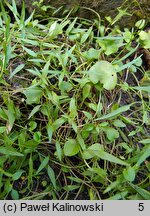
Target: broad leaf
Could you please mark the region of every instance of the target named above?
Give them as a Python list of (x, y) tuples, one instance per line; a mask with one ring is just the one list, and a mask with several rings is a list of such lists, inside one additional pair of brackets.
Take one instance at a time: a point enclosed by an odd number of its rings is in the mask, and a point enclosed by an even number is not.
[(90, 50), (84, 52), (83, 55), (83, 56), (89, 60), (96, 59), (98, 59), (100, 54), (100, 50), (97, 50), (93, 48), (88, 49)]
[(149, 49), (150, 47), (150, 32), (149, 31), (147, 32), (142, 30), (139, 34), (139, 37), (141, 41), (141, 43), (145, 49)]
[(42, 95), (42, 89), (40, 87), (36, 86), (32, 86), (27, 89), (23, 91), (23, 92), (27, 98), (26, 102), (28, 103), (26, 104), (30, 104), (37, 103), (35, 104), (39, 103)]
[(109, 127), (105, 127), (107, 128), (103, 128), (103, 129), (105, 132), (108, 139), (108, 140), (113, 141), (117, 138), (119, 137), (119, 133), (116, 129)]
[(77, 143), (75, 139), (70, 139), (67, 141), (66, 142), (64, 146), (64, 154), (67, 156), (72, 156), (76, 155), (79, 151), (78, 143)]
[(126, 126), (121, 120), (117, 119), (115, 120), (114, 120), (113, 124), (115, 125), (113, 126), (120, 127), (123, 128), (121, 127), (126, 127)]
[(128, 168), (123, 171), (123, 175), (126, 180), (131, 182), (134, 181), (135, 177), (135, 172), (134, 167), (133, 169), (130, 165)]
[(114, 89), (117, 83), (117, 75), (114, 67), (107, 61), (99, 61), (95, 63), (90, 69), (88, 73), (89, 73), (89, 75), (90, 81), (94, 83), (95, 84), (99, 82), (102, 83), (104, 88), (108, 90), (110, 90)]

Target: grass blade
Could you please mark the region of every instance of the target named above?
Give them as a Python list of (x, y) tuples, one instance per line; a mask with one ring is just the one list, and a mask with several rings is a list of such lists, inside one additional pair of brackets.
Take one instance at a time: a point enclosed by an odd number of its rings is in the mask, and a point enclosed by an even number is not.
[(7, 147), (0, 146), (0, 153), (8, 156), (15, 156), (20, 157), (24, 156), (24, 155), (16, 151), (14, 148), (10, 147), (9, 148)]
[(112, 112), (101, 117), (96, 119), (96, 120), (100, 120), (109, 119), (117, 116), (118, 115), (119, 115), (124, 112), (128, 111), (130, 108), (131, 104), (127, 105), (120, 107)]
[(140, 186), (135, 185), (130, 182), (128, 184), (139, 194), (143, 197), (144, 200), (150, 200), (150, 192), (146, 191), (146, 190), (139, 187)]
[(111, 197), (106, 200), (120, 200), (125, 199), (125, 195), (126, 197), (128, 193), (128, 191), (124, 191), (126, 192), (122, 192), (118, 193)]
[(113, 155), (101, 150), (102, 151), (96, 152), (94, 153), (102, 159), (105, 160), (118, 164), (127, 166), (128, 165), (129, 165), (127, 162), (123, 161), (118, 158), (114, 156)]
[(25, 64), (22, 64), (18, 66), (17, 67), (10, 75), (9, 79), (11, 79), (13, 76), (24, 68)]
[(143, 149), (140, 156), (139, 157), (138, 162), (137, 160), (136, 166), (138, 166), (146, 160), (150, 155), (150, 145), (146, 145)]
[(56, 181), (55, 174), (53, 170), (49, 165), (47, 171), (48, 171), (48, 175), (52, 183), (55, 190), (56, 190)]
[(49, 161), (49, 156), (48, 156), (45, 158), (44, 159), (41, 163), (38, 169), (39, 170), (37, 170), (35, 175), (38, 175), (41, 171), (41, 170), (45, 168)]
[(129, 52), (124, 56), (118, 60), (113, 61), (112, 64), (119, 64), (117, 63), (121, 62), (127, 58), (131, 55), (136, 51), (137, 51), (138, 46), (139, 48), (139, 43), (133, 50), (132, 48), (130, 52)]
[(125, 70), (124, 69), (131, 67), (134, 63), (135, 64), (140, 58), (141, 60), (141, 56), (142, 56), (141, 54), (139, 57), (135, 59), (130, 62), (129, 62), (126, 64), (124, 64), (115, 71), (118, 72)]

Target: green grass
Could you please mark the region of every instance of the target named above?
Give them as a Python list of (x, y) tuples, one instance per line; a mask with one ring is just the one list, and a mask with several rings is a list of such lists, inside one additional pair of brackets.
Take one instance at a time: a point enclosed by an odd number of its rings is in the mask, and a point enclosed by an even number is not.
[[(150, 199), (150, 129), (150, 80), (149, 71), (143, 60), (143, 55), (139, 54), (139, 48), (150, 50), (150, 33), (143, 30), (145, 26), (145, 21), (141, 20), (131, 29), (120, 30), (115, 21), (122, 16), (121, 14), (113, 20), (107, 17), (105, 21), (99, 19), (91, 20), (68, 17), (62, 19), (52, 18), (39, 21), (33, 13), (25, 19), (25, 6), (23, 5), (21, 14), (18, 13), (14, 0), (12, 5), (7, 5), (14, 15), (14, 23), (11, 19), (1, 3), (0, 22), (0, 199), (109, 199), (113, 200), (122, 199), (128, 200), (141, 199)], [(117, 83), (112, 78), (115, 74), (117, 78)], [(100, 68), (102, 60), (106, 64)], [(99, 67), (95, 66), (100, 63)]]

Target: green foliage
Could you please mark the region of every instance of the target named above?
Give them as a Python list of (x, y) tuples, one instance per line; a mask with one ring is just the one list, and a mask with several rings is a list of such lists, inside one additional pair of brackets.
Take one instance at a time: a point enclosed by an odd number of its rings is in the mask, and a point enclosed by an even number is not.
[(141, 30), (139, 34), (139, 39), (140, 39), (142, 44), (144, 48), (149, 49), (150, 47), (150, 32), (146, 32), (142, 30)]
[[(119, 26), (114, 26), (119, 19), (128, 14), (126, 10), (119, 9), (119, 14), (113, 19), (107, 16), (105, 20), (89, 20), (77, 18), (72, 18), (68, 15), (63, 18), (50, 18), (46, 19), (37, 17), (32, 13), (26, 20), (24, 3), (20, 14), (14, 0), (11, 4), (6, 3), (8, 8), (13, 14), (13, 20), (1, 2), (0, 21), (0, 125), (0, 199), (78, 199), (82, 194), (84, 199), (149, 199), (149, 193), (150, 165), (149, 161), (150, 153), (150, 136), (149, 132), (150, 118), (149, 114), (150, 108), (149, 71), (143, 61), (144, 55), (138, 53), (139, 48), (149, 49), (149, 31), (144, 31), (145, 20), (139, 20), (132, 29), (120, 30)], [(52, 7), (41, 6), (42, 0), (39, 4), (45, 12)], [(53, 13), (58, 13), (59, 9)]]
[(102, 83), (104, 88), (108, 90), (110, 90), (114, 89), (117, 83), (117, 76), (115, 70), (115, 69), (109, 62), (105, 61), (101, 61), (97, 62), (91, 67), (89, 71), (89, 75), (90, 81), (94, 83), (95, 84), (99, 82)]
[[(23, 92), (27, 99), (26, 100), (27, 104), (32, 104), (34, 103), (39, 104), (40, 102), (40, 101), (42, 94), (42, 89), (40, 87), (36, 86), (32, 86), (30, 87), (23, 91)], [(34, 111), (35, 113), (35, 110)]]
[(77, 143), (76, 140), (72, 139), (69, 139), (64, 145), (64, 155), (68, 156), (72, 156), (76, 155), (79, 151), (79, 148)]

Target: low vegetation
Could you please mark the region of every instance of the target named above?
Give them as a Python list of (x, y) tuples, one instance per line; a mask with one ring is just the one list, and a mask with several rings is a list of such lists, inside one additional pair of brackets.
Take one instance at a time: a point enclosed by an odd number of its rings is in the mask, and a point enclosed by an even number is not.
[(8, 9), (13, 13), (13, 20), (1, 3), (0, 22), (0, 155), (0, 199), (106, 199), (114, 200), (121, 199), (131, 200), (150, 199), (150, 113), (150, 56), (149, 52), (150, 46), (150, 31), (146, 29), (145, 20), (139, 20), (132, 29), (120, 30), (116, 23), (126, 12), (120, 9), (118, 14), (113, 20), (109, 17), (102, 21), (98, 15), (96, 20), (89, 20), (72, 17), (68, 14), (65, 18), (57, 18), (37, 19), (33, 12), (29, 17), (25, 17), (25, 8), (23, 4), (21, 13), (18, 12), (14, 0), (12, 5), (7, 4)]

